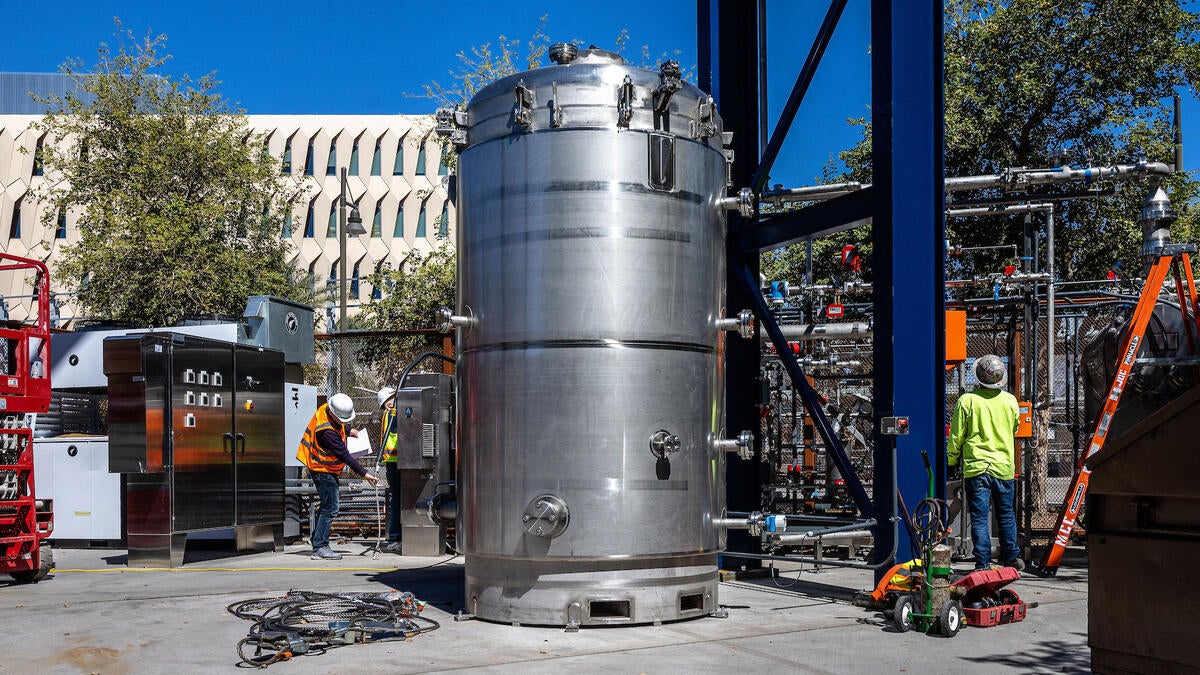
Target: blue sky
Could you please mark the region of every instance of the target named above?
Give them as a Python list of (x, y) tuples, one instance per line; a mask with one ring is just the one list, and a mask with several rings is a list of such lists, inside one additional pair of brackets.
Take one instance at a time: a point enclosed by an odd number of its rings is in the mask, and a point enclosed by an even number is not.
[[(575, 2), (498, 2), (490, 0), (371, 2), (348, 0), (336, 3), (295, 0), (288, 2), (210, 0), (203, 2), (124, 0), (106, 3), (60, 0), (56, 2), (19, 2), (6, 9), (7, 34), (0, 43), (0, 71), (51, 72), (69, 56), (92, 62), (99, 42), (113, 42), (113, 15), (139, 36), (151, 31), (168, 35), (166, 51), (175, 57), (167, 69), (170, 74), (217, 72), (223, 94), (253, 114), (376, 114), (432, 112), (432, 101), (408, 96), (431, 79), (449, 83), (448, 72), (458, 65), (455, 52), (505, 36), (524, 41), (534, 32), (542, 15), (547, 16), (546, 32), (553, 41), (581, 40), (610, 50), (622, 28), (630, 33), (627, 55), (638, 61), (645, 43), (654, 56), (679, 49), (678, 59), (685, 68), (696, 65), (696, 1), (690, 0)], [(859, 134), (845, 120), (869, 115), (869, 0), (851, 0), (773, 172), (772, 181), (792, 186), (814, 184), (824, 164), (839, 150), (854, 143)], [(829, 4), (824, 0), (770, 0), (768, 39), (770, 119), (776, 119)], [(1186, 168), (1200, 169), (1200, 104), (1188, 98), (1184, 110)]]

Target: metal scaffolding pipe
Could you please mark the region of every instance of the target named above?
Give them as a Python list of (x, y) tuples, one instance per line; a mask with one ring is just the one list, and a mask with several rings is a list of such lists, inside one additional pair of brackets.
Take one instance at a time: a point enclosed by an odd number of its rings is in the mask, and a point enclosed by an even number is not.
[(1055, 324), (1055, 299), (1054, 268), (1055, 258), (1054, 246), (1055, 240), (1055, 227), (1054, 208), (1051, 203), (1046, 210), (1046, 219), (1047, 237), (1046, 254), (1047, 258), (1046, 271), (1051, 280), (1047, 285), (1047, 323), (1048, 327), (1047, 346), (1047, 394), (1043, 405), (1047, 408), (1052, 405), (1054, 398), (1055, 360), (1055, 344), (1057, 334)]
[[(867, 322), (847, 322), (844, 323), (779, 325), (779, 328), (787, 340), (801, 342), (828, 339), (866, 339), (871, 337), (873, 333), (872, 325)], [(770, 342), (770, 338), (765, 333), (760, 331), (760, 339), (762, 343)]]
[(947, 209), (945, 213), (947, 217), (965, 217), (989, 215), (1008, 215), (1044, 211), (1054, 207), (1049, 203), (1033, 203), (1031, 204), (997, 205), (973, 207), (953, 208)]
[(953, 192), (989, 188), (1005, 188), (1010, 189), (1047, 184), (1089, 182), (1118, 178), (1152, 176), (1165, 176), (1171, 174), (1171, 167), (1165, 163), (1140, 161), (1133, 164), (1123, 164), (1108, 166), (1078, 168), (1064, 167), (1048, 169), (1035, 169), (1013, 168), (995, 174), (946, 178), (945, 185), (947, 192)]
[(863, 183), (856, 181), (765, 191), (761, 196), (761, 201), (777, 205), (794, 202), (819, 201), (831, 199), (863, 190)]
[(835, 538), (841, 539), (852, 538), (855, 533), (867, 532), (867, 536), (871, 536), (869, 529), (877, 524), (876, 519), (868, 519), (862, 522), (848, 525), (801, 532), (788, 532), (776, 533), (771, 536), (771, 544), (782, 545), (800, 544), (812, 539), (822, 539), (834, 535), (844, 535)]

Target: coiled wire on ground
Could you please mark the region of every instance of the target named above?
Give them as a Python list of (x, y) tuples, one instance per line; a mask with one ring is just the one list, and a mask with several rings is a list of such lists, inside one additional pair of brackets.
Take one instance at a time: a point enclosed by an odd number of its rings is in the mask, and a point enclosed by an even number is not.
[(933, 498), (925, 498), (917, 505), (912, 514), (913, 537), (920, 550), (927, 550), (946, 537), (948, 533), (947, 524), (950, 520), (948, 503), (944, 500)]
[(239, 641), (236, 647), (241, 664), (260, 668), (303, 654), (320, 654), (338, 646), (395, 640), (405, 640), (436, 629), (441, 625), (432, 619), (418, 615), (424, 605), (409, 592), (369, 593), (324, 593), (292, 589), (285, 597), (248, 599), (228, 605), (227, 611), (240, 618), (254, 622), (246, 638)]

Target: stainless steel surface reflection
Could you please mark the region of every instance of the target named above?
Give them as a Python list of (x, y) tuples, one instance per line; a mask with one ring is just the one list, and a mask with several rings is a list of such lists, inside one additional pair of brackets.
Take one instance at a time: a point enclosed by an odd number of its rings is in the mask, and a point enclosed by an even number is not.
[[(710, 520), (724, 511), (724, 458), (712, 445), (722, 431), (722, 338), (714, 324), (724, 313), (724, 213), (716, 204), (725, 192), (726, 162), (720, 148), (719, 117), (714, 135), (696, 134), (689, 122), (708, 96), (686, 84), (669, 99), (668, 114), (656, 116), (651, 108), (660, 73), (613, 64), (578, 62), (514, 75), (483, 89), (467, 107), (468, 145), (459, 159), (459, 314), (475, 319), (459, 336), (459, 541), (467, 561), (467, 608), (480, 618), (515, 623), (574, 625), (659, 622), (699, 616), (716, 611), (717, 554), (725, 542)], [(522, 122), (515, 123), (513, 100), (526, 87), (533, 102)], [(656, 456), (650, 440), (664, 430), (680, 442)], [(618, 126), (621, 96), (634, 107), (628, 126)], [(547, 515), (537, 512), (538, 498), (555, 507)]]

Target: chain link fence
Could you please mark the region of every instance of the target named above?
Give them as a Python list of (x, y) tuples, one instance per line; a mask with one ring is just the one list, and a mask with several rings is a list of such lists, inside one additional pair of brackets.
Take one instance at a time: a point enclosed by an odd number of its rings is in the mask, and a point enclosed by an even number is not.
[[(399, 331), (358, 331), (315, 335), (315, 363), (304, 365), (304, 383), (316, 387), (319, 403), (336, 393), (345, 393), (353, 399), (356, 412), (354, 428), (365, 429), (370, 436), (373, 452), (357, 458), (364, 467), (382, 478), (384, 474), (378, 464), (383, 414), (377, 400), (377, 391), (385, 386), (396, 387), (403, 369), (423, 353), (435, 352), (454, 357), (453, 339), (433, 329)], [(386, 534), (386, 482), (374, 488), (347, 468), (342, 474), (343, 490), (338, 517), (332, 525), (336, 535), (372, 539)], [(450, 365), (441, 359), (427, 358), (414, 368), (411, 373), (452, 372)], [(301, 507), (307, 514), (308, 502), (316, 502), (309, 496)]]

